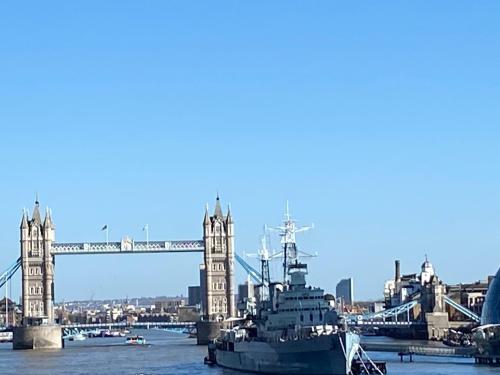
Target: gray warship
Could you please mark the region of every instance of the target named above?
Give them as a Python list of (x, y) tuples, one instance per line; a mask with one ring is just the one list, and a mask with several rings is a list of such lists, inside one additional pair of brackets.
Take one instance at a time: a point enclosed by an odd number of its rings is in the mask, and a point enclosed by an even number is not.
[(354, 359), (359, 350), (360, 336), (351, 330), (338, 316), (334, 308), (334, 301), (325, 297), (324, 289), (306, 285), (307, 265), (299, 260), (295, 234), (311, 227), (297, 228), (295, 222), (291, 219), (287, 209), (283, 226), (276, 228), (280, 233), (283, 250), (278, 255), (283, 258), (283, 281), (271, 282), (269, 275), (269, 254), (264, 245), (260, 253), (262, 282), (259, 286), (259, 297), (256, 302), (254, 312), (242, 319), (232, 319), (232, 328), (221, 330), (219, 337), (209, 344), (207, 362), (226, 368), (256, 373), (275, 374), (316, 374), (345, 375), (353, 373), (351, 368), (355, 363)]

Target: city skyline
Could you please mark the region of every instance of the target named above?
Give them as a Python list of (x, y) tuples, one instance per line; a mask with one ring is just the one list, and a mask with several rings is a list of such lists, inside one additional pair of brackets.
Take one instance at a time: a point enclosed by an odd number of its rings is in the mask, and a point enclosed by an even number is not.
[[(105, 241), (104, 225), (108, 226), (109, 241), (120, 241), (125, 234), (137, 239), (201, 239), (205, 204), (212, 214), (218, 192), (225, 211), (230, 203), (235, 222), (235, 252), (252, 254), (259, 248), (263, 225), (279, 226), (287, 199), (293, 216), (301, 224), (315, 223), (315, 229), (298, 237), (300, 249), (320, 255), (309, 260), (311, 272), (309, 282), (333, 292), (339, 279), (354, 277), (357, 300), (382, 299), (385, 280), (393, 278), (393, 260), (400, 259), (403, 274), (418, 272), (426, 254), (444, 283), (472, 282), (496, 273), (500, 243), (500, 130), (498, 126), (500, 85), (497, 18), (500, 5), (444, 1), (439, 4), (376, 4), (359, 9), (352, 5), (321, 3), (315, 9), (295, 2), (284, 10), (282, 3), (217, 7), (204, 4), (185, 6), (155, 2), (138, 10), (130, 3), (45, 5), (35, 3), (25, 9), (3, 4), (0, 61), (1, 186), (0, 261), (2, 271), (19, 257), (19, 228), (23, 207), (32, 211), (37, 192), (43, 212), (47, 206), (51, 208), (58, 242)], [(58, 256), (55, 271), (55, 300), (116, 298), (127, 295), (175, 295), (198, 283), (201, 254)], [(18, 301), (20, 283), (19, 274), (12, 281), (13, 298)], [(236, 265), (237, 284), (243, 282), (246, 274)], [(278, 237), (272, 237), (273, 248), (279, 248)]]

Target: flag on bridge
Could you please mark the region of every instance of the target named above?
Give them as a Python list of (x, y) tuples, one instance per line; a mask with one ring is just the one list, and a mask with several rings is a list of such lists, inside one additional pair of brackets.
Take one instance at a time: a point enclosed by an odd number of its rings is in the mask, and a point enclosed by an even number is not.
[(101, 230), (102, 231), (109, 229), (108, 228), (108, 226), (106, 225), (104, 225)]

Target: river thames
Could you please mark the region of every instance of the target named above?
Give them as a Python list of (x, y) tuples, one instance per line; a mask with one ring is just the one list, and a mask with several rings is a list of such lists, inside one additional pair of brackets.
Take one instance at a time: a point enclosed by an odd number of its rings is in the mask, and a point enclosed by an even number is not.
[[(195, 340), (188, 338), (183, 334), (153, 330), (136, 330), (135, 333), (145, 336), (149, 346), (126, 346), (124, 338), (96, 338), (73, 342), (66, 342), (66, 349), (53, 351), (13, 351), (9, 343), (0, 344), (0, 374), (40, 374), (47, 375), (80, 374), (165, 374), (193, 375), (198, 374), (223, 375), (235, 375), (243, 373), (206, 366), (202, 363), (206, 352), (206, 346), (197, 346)], [(413, 363), (400, 363), (396, 353), (370, 353), (372, 359), (387, 360), (388, 374), (437, 375), (500, 374), (500, 368), (473, 365), (474, 359), (463, 358), (415, 357)]]

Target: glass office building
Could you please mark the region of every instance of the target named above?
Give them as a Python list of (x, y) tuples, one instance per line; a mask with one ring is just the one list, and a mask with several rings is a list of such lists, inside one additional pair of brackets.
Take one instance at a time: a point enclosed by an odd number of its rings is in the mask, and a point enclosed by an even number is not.
[(489, 287), (483, 307), (481, 319), (481, 325), (490, 324), (500, 324), (500, 269), (499, 269)]

